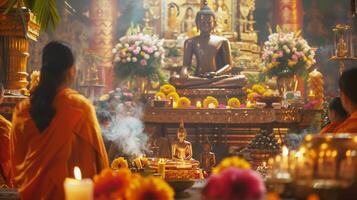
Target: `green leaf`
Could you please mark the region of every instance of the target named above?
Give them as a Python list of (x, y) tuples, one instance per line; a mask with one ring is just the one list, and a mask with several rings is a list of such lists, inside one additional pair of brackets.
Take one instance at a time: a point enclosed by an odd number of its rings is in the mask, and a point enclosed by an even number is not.
[(56, 0), (37, 0), (35, 1), (29, 1), (28, 0), (29, 4), (33, 4), (33, 5), (32, 9), (30, 6), (30, 8), (33, 12), (35, 14), (36, 18), (40, 25), (42, 30), (47, 30), (50, 26), (53, 30), (60, 20), (60, 18), (57, 7)]

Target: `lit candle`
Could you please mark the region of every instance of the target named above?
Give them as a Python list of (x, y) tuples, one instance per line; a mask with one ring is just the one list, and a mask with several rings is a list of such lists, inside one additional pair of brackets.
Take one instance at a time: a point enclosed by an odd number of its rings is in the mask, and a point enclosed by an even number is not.
[(165, 168), (166, 162), (165, 164), (165, 159), (160, 158), (158, 164), (158, 172), (162, 178), (165, 178)]
[(67, 200), (92, 200), (93, 198), (93, 183), (91, 179), (84, 179), (82, 180), (80, 169), (77, 167), (74, 168), (74, 173), (75, 179), (70, 178), (66, 178), (64, 182), (65, 198)]
[(289, 149), (285, 146), (283, 146), (282, 149), (282, 169), (284, 170), (288, 170), (288, 161)]
[(353, 179), (353, 178), (355, 174), (354, 161), (353, 163), (352, 157), (355, 156), (355, 151), (349, 150), (347, 150), (346, 153), (346, 158), (341, 162), (340, 171), (340, 176), (345, 179)]
[(202, 108), (202, 105), (200, 101), (197, 101), (196, 104), (196, 108)]

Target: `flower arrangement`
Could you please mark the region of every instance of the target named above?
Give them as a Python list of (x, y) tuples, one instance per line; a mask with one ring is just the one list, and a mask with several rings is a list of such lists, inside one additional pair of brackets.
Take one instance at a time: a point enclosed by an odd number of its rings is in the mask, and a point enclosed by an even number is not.
[(173, 92), (176, 92), (176, 88), (172, 85), (170, 84), (166, 84), (160, 87), (160, 92), (165, 93), (163, 94), (167, 95)]
[(203, 103), (203, 107), (205, 108), (209, 108), (211, 104), (212, 106), (213, 104), (214, 108), (217, 108), (219, 106), (219, 102), (218, 101), (215, 97), (209, 96), (208, 96), (204, 99)]
[(127, 35), (121, 38), (120, 39), (118, 44), (116, 44), (112, 51), (114, 55), (114, 68), (118, 78), (121, 80), (126, 80), (130, 79), (135, 76), (149, 77), (151, 81), (152, 80), (156, 80), (162, 82), (164, 81), (164, 77), (160, 70), (161, 65), (165, 56), (165, 51), (163, 47), (163, 41), (158, 38), (159, 37), (144, 34), (139, 32), (128, 31)]
[(244, 169), (251, 169), (251, 165), (245, 160), (238, 157), (228, 157), (221, 161), (217, 166), (213, 168), (212, 172), (215, 174), (221, 173), (224, 170), (230, 167), (234, 167)]
[(179, 99), (177, 103), (177, 108), (189, 108), (191, 106), (191, 102), (190, 99), (189, 99), (186, 97), (183, 97), (179, 98)]
[(274, 33), (269, 36), (268, 41), (265, 42), (262, 56), (265, 66), (263, 70), (270, 77), (274, 76), (278, 76), (282, 74), (304, 74), (310, 67), (316, 63), (315, 58), (315, 53), (312, 49), (308, 44), (306, 40), (301, 37), (300, 32), (296, 33), (291, 32), (287, 33), (280, 31), (278, 33)]
[(240, 108), (241, 104), (238, 98), (230, 98), (227, 103), (227, 106), (230, 108)]
[(123, 157), (119, 157), (115, 159), (114, 159), (111, 164), (111, 168), (114, 170), (117, 170), (123, 168), (128, 168), (128, 164), (127, 160)]
[(172, 188), (162, 179), (154, 177), (142, 177), (141, 175), (132, 173), (129, 169), (123, 168), (115, 171), (108, 169), (103, 170), (100, 174), (94, 177), (94, 200), (108, 200), (112, 199), (133, 200), (144, 200), (148, 199), (167, 200), (174, 200), (174, 192)]

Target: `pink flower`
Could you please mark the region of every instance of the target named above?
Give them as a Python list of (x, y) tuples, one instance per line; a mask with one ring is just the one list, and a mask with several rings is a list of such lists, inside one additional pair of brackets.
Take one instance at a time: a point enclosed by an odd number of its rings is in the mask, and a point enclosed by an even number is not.
[(138, 49), (134, 49), (136, 50), (133, 50), (133, 53), (136, 55), (138, 55), (140, 51)]
[(143, 58), (140, 62), (140, 63), (142, 66), (146, 66), (147, 65), (147, 61), (144, 59)]
[(128, 50), (131, 51), (135, 50), (136, 49), (136, 45), (133, 45), (129, 47)]
[(292, 57), (293, 62), (294, 61), (298, 61), (298, 57), (299, 58), (297, 54), (293, 54)]
[(263, 180), (260, 175), (256, 172), (252, 170), (240, 169), (233, 167), (231, 167), (224, 170), (221, 174), (213, 175), (209, 178), (207, 183), (203, 190), (203, 195), (211, 200), (241, 200), (262, 199), (266, 191), (265, 186)]
[(273, 59), (272, 57), (272, 62), (276, 62), (277, 61), (275, 57)]
[(154, 51), (152, 47), (151, 47), (147, 49), (147, 53), (151, 54), (152, 52), (153, 54), (153, 50)]
[(279, 51), (277, 52), (278, 56), (279, 57), (283, 57), (283, 51)]

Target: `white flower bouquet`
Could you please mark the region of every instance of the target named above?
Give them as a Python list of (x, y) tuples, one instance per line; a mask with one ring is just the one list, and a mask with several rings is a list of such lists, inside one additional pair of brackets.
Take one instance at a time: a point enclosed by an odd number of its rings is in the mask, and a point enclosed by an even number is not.
[(121, 38), (120, 39), (118, 44), (113, 48), (115, 71), (119, 80), (126, 80), (131, 78), (134, 76), (141, 76), (150, 78), (150, 80), (155, 80), (162, 81), (163, 79), (160, 68), (163, 63), (163, 60), (165, 56), (165, 51), (163, 47), (163, 40), (161, 40), (155, 36), (147, 35), (140, 33), (132, 35), (127, 35)]
[(308, 69), (316, 63), (315, 58), (315, 53), (313, 49), (308, 45), (307, 41), (300, 36), (300, 33), (296, 33), (290, 32), (291, 33), (277, 32), (279, 33), (274, 33), (269, 36), (268, 41), (265, 42), (262, 57), (264, 62), (264, 66), (263, 71), (267, 73), (268, 76), (278, 76), (285, 73), (292, 74), (297, 74), (301, 75), (306, 73)]

